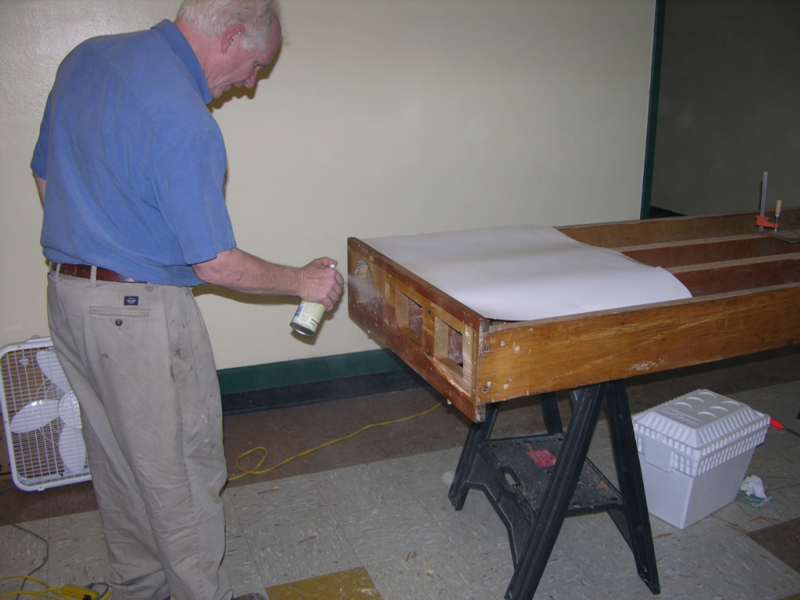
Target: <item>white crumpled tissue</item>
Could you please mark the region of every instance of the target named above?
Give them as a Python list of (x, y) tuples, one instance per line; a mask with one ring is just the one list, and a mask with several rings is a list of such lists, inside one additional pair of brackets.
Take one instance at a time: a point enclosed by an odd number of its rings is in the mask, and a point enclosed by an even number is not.
[(749, 496), (753, 496), (757, 498), (763, 499), (767, 498), (762, 480), (758, 476), (752, 475), (744, 479), (740, 487), (740, 491), (744, 492)]
[(772, 494), (766, 494), (762, 480), (758, 477), (754, 475), (745, 478), (741, 485), (736, 499), (741, 503), (758, 508), (760, 508), (770, 503), (773, 499)]

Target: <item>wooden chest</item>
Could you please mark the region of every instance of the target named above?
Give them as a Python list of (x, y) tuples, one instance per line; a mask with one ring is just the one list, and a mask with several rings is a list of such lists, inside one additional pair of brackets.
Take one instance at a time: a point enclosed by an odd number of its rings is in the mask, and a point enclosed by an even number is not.
[[(494, 321), (475, 312), (355, 237), (348, 239), (349, 311), (352, 318), (395, 353), (473, 421), (483, 422), (486, 404), (523, 396), (567, 389), (728, 358), (800, 343), (800, 245), (759, 233), (753, 212), (699, 217), (685, 217), (563, 227), (558, 230), (582, 243), (616, 250), (644, 264), (668, 269), (693, 293), (691, 299), (523, 322)], [(800, 209), (786, 209), (781, 218), (782, 229), (800, 229)]]

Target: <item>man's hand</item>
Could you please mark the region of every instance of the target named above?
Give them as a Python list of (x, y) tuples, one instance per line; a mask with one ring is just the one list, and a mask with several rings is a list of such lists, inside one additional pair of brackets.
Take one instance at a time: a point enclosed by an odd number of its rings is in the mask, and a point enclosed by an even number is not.
[(320, 303), (325, 307), (326, 311), (331, 311), (343, 292), (344, 280), (341, 274), (334, 268), (338, 263), (324, 256), (313, 261), (301, 269), (301, 290), (299, 294), (302, 300)]

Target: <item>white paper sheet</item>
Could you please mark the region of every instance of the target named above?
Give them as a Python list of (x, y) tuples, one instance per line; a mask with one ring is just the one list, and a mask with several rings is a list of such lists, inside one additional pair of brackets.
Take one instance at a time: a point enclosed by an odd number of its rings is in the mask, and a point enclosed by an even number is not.
[(692, 294), (667, 270), (642, 264), (616, 251), (582, 244), (553, 228), (532, 226), (513, 226), (452, 232), (366, 239), (367, 244), (486, 318), (513, 321), (524, 321), (689, 298)]

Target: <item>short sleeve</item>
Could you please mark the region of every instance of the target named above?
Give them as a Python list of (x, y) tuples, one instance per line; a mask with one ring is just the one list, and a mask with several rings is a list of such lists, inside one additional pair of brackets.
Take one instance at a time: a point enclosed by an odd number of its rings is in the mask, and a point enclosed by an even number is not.
[(48, 96), (37, 142), (35, 146), (31, 164), (32, 171), (39, 177), (46, 180), (48, 155), (49, 129), (51, 104), (52, 92)]
[(214, 126), (210, 132), (188, 133), (165, 145), (161, 154), (156, 160), (155, 170), (156, 202), (164, 219), (175, 234), (186, 264), (194, 264), (215, 258), (218, 253), (236, 246), (232, 227), (223, 194), (227, 160), (221, 134)]

